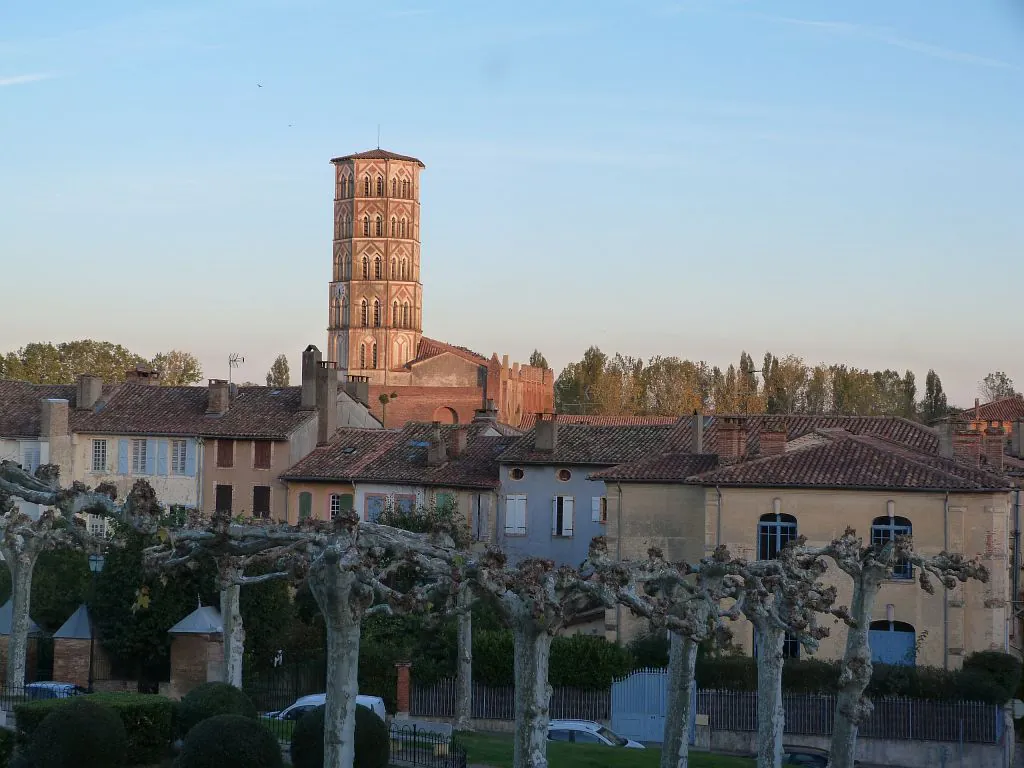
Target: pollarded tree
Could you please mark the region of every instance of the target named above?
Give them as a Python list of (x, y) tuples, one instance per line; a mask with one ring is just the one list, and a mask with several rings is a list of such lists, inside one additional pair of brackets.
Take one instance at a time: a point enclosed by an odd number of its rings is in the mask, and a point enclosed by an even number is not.
[(847, 528), (843, 536), (820, 548), (798, 547), (795, 553), (802, 557), (829, 557), (854, 581), (850, 612), (844, 619), (848, 626), (846, 647), (841, 666), (835, 718), (832, 737), (830, 765), (834, 768), (854, 768), (857, 729), (871, 714), (873, 706), (864, 694), (872, 675), (872, 667), (869, 631), (876, 598), (883, 582), (892, 575), (893, 569), (898, 563), (918, 569), (920, 587), (930, 594), (934, 593), (933, 576), (946, 589), (954, 589), (958, 584), (973, 579), (985, 582), (989, 579), (987, 570), (975, 560), (968, 560), (961, 555), (944, 552), (934, 556), (925, 556), (914, 552), (911, 537), (898, 537), (887, 542), (865, 546), (853, 528)]

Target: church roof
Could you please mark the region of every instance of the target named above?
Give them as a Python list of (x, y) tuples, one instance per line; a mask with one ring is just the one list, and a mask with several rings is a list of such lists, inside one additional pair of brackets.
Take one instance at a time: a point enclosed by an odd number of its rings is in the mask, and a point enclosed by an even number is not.
[(58, 630), (54, 635), (55, 639), (61, 638), (66, 639), (90, 639), (92, 636), (92, 629), (87, 607), (86, 605), (82, 604), (78, 608)]
[(453, 345), (423, 336), (420, 340), (415, 358), (405, 365), (408, 366), (437, 356), (446, 353), (451, 353), (475, 363), (485, 365), (490, 362), (487, 358), (467, 348)]
[[(0, 635), (10, 635), (12, 630), (13, 608), (10, 598), (0, 609)], [(41, 629), (30, 617), (29, 622), (29, 635), (41, 634)]]
[(200, 606), (168, 630), (168, 634), (223, 634), (223, 625), (219, 611), (211, 606)]
[(392, 160), (414, 162), (425, 168), (425, 164), (415, 157), (399, 154), (378, 148), (362, 152), (332, 158), (332, 163), (350, 160), (364, 159), (369, 160)]

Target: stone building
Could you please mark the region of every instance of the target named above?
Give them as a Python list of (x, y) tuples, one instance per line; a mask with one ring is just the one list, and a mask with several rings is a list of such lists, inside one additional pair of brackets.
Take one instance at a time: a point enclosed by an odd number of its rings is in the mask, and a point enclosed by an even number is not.
[(379, 149), (334, 158), (335, 177), (333, 269), (329, 292), (328, 359), (336, 361), (341, 376), (368, 384), (370, 405), (388, 426), (399, 426), (411, 420), (466, 423), (492, 399), (501, 422), (515, 427), (526, 414), (553, 410), (553, 371), (522, 365), (494, 355), (488, 358), (466, 349), (423, 336), (424, 302), (421, 274), (420, 213), (420, 174), (425, 164), (415, 158)]

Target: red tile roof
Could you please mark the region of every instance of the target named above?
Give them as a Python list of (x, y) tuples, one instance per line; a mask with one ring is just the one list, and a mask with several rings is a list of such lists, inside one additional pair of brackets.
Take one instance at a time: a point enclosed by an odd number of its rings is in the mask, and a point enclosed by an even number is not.
[(414, 157), (399, 154), (378, 148), (371, 150), (332, 158), (331, 162), (334, 163), (343, 161), (360, 159), (375, 160), (387, 160), (408, 161), (418, 163), (421, 167), (425, 167), (422, 161)]
[(532, 464), (559, 464), (605, 466), (620, 464), (648, 457), (653, 454), (660, 454), (672, 428), (667, 425), (612, 426), (595, 426), (579, 424), (558, 424), (556, 449), (551, 452), (535, 451), (535, 431), (532, 430), (516, 440), (501, 457), (501, 463)]
[(475, 363), (485, 365), (489, 362), (487, 358), (467, 348), (449, 344), (423, 336), (418, 344), (416, 357), (403, 366), (408, 367), (414, 364), (437, 356), (446, 353), (451, 353)]
[(281, 475), (283, 479), (328, 480), (341, 480), (350, 481), (387, 450), (400, 438), (400, 433), (396, 430), (344, 428), (338, 430), (327, 445), (318, 447)]
[(629, 463), (616, 466), (590, 474), (591, 479), (613, 482), (660, 482), (664, 483), (679, 482), (688, 477), (715, 469), (719, 464), (717, 455), (684, 453), (676, 453), (660, 454)]
[[(672, 416), (620, 416), (569, 414), (556, 414), (558, 424), (579, 424), (608, 426), (672, 425), (678, 421), (678, 417)], [(528, 431), (534, 427), (538, 414), (524, 414), (519, 428), (524, 431)]]
[(1024, 396), (1016, 395), (1011, 397), (999, 399), (991, 402), (980, 404), (976, 407), (967, 408), (952, 417), (958, 421), (971, 420), (998, 421), (1009, 422), (1024, 418)]
[(72, 385), (38, 385), (12, 380), (0, 380), (0, 436), (16, 438), (38, 438), (40, 434), (40, 400), (48, 398), (67, 399), (73, 408), (77, 388)]

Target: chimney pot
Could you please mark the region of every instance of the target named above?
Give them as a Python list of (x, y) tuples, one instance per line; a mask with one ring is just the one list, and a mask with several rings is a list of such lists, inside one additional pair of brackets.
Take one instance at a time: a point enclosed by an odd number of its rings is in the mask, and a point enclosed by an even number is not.
[(322, 356), (318, 348), (311, 344), (303, 351), (301, 358), (302, 376), (301, 409), (313, 409), (317, 407), (317, 372), (322, 361)]
[(724, 463), (734, 462), (744, 458), (746, 451), (746, 430), (745, 423), (742, 419), (735, 417), (723, 417), (718, 427), (718, 453), (720, 460)]
[(543, 413), (538, 414), (535, 426), (535, 450), (539, 452), (545, 452), (552, 453), (556, 450), (558, 437), (557, 415), (552, 413)]
[(103, 381), (101, 377), (89, 374), (83, 374), (79, 376), (76, 398), (76, 409), (88, 410), (92, 410), (101, 396), (102, 392)]
[(337, 430), (337, 410), (338, 370), (335, 364), (318, 360), (314, 369), (315, 375), (314, 405), (317, 410), (318, 445), (327, 444), (332, 438)]
[(441, 426), (439, 421), (434, 421), (431, 426), (430, 435), (427, 452), (427, 466), (438, 466), (447, 462), (448, 458), (447, 448), (442, 433)]
[(775, 430), (762, 430), (759, 437), (760, 443), (760, 452), (762, 456), (770, 456), (779, 455), (785, 452), (787, 433), (783, 431)]
[(160, 373), (154, 369), (144, 365), (140, 365), (125, 372), (125, 378), (126, 382), (152, 386), (157, 385), (160, 377)]
[(230, 395), (228, 381), (219, 379), (208, 379), (208, 401), (206, 414), (212, 416), (221, 416), (228, 412), (230, 401)]
[(692, 417), (692, 452), (695, 454), (702, 454), (704, 451), (704, 417), (699, 411), (695, 410)]
[(463, 425), (452, 430), (452, 437), (451, 454), (452, 458), (456, 458), (464, 454), (467, 448), (469, 435), (468, 429)]
[(1003, 427), (989, 427), (985, 432), (983, 446), (983, 451), (986, 463), (986, 468), (994, 472), (1002, 473), (1004, 463), (1005, 439)]

